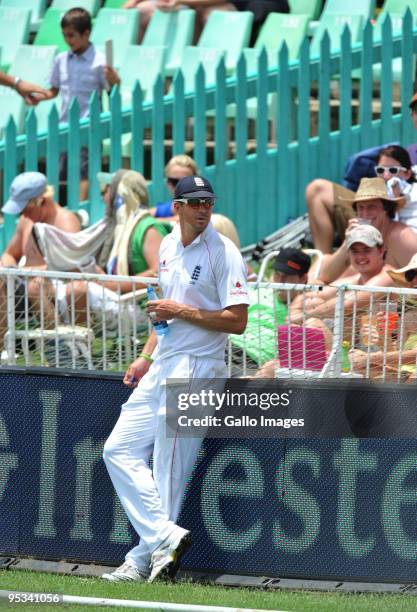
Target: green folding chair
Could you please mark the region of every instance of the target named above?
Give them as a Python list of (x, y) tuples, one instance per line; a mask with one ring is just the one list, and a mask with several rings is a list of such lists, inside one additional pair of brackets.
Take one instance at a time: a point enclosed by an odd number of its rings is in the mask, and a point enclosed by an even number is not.
[(321, 0), (289, 0), (290, 12), (292, 14), (303, 14), (307, 15), (311, 21), (319, 18), (321, 7)]
[(224, 11), (214, 10), (210, 14), (205, 27), (196, 46), (222, 50), (226, 55), (226, 69), (229, 74), (236, 69), (237, 62), (244, 47), (248, 47), (250, 38), (253, 20), (253, 13), (249, 11)]
[(6, 7), (0, 6), (0, 38), (2, 50), (2, 69), (7, 72), (13, 61), (20, 45), (28, 41), (30, 25), (30, 17), (31, 13), (29, 9), (22, 8)]
[(195, 11), (190, 9), (178, 10), (180, 11), (171, 12), (155, 11), (146, 30), (142, 44), (144, 46), (166, 46), (168, 51), (166, 60), (165, 71), (168, 76), (172, 76), (181, 65), (183, 53), (186, 46), (191, 45), (194, 31)]
[(88, 11), (93, 18), (97, 13), (99, 8), (99, 0), (53, 0), (50, 7), (60, 10), (66, 11), (72, 8), (82, 8)]
[(2, 0), (0, 4), (4, 7), (22, 8), (27, 9), (31, 11), (30, 26), (30, 31), (37, 31), (42, 18), (45, 12), (46, 4), (46, 0)]
[(331, 52), (336, 52), (340, 49), (341, 37), (345, 27), (348, 26), (351, 32), (351, 39), (353, 43), (360, 41), (362, 33), (363, 19), (362, 15), (352, 14), (345, 14), (327, 13), (322, 15), (312, 40), (310, 48), (310, 53), (311, 57), (320, 56), (320, 46), (323, 35), (327, 30), (330, 40), (330, 48)]
[[(42, 47), (30, 45), (21, 45), (17, 51), (16, 55), (10, 69), (12, 74), (18, 74), (22, 79), (30, 81), (43, 86), (47, 86), (47, 80), (52, 67), (53, 60), (57, 50), (55, 46), (48, 46)], [(24, 132), (24, 119), (26, 110), (30, 109), (26, 106), (23, 99), (14, 90), (4, 87), (0, 87), (0, 129), (2, 134), (11, 114), (15, 122), (18, 134)], [(48, 102), (40, 102), (40, 105), (44, 104), (48, 104)]]
[(297, 59), (300, 47), (307, 33), (309, 19), (308, 15), (296, 15), (276, 13), (270, 13), (264, 23), (260, 31), (256, 41), (254, 47), (258, 49), (265, 47), (269, 54), (275, 52), (277, 56), (284, 40), (288, 48), (289, 59)]
[(34, 40), (34, 45), (52, 45), (56, 46), (59, 52), (68, 50), (68, 46), (66, 43), (62, 34), (60, 22), (65, 12), (66, 11), (50, 8), (45, 13), (44, 17), (40, 24), (39, 28)]
[(121, 68), (128, 46), (135, 43), (137, 39), (139, 20), (139, 13), (137, 10), (115, 9), (102, 8), (98, 13), (93, 28), (91, 36), (91, 41), (99, 48), (103, 48), (107, 40), (113, 40), (114, 64), (116, 68)]

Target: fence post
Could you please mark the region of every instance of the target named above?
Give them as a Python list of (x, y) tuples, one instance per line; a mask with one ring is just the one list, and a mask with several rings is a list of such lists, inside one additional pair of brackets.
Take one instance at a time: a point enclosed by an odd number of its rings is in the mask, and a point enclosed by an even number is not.
[(278, 101), (277, 115), (276, 136), (278, 150), (277, 154), (277, 201), (274, 203), (277, 208), (277, 222), (279, 228), (288, 222), (288, 215), (292, 215), (295, 208), (294, 203), (294, 196), (288, 188), (292, 174), (290, 166), (289, 145), (290, 123), (290, 88), (288, 64), (288, 47), (284, 41), (279, 51), (278, 88), (278, 93), (277, 97)]
[(319, 85), (319, 106), (318, 129), (318, 165), (320, 177), (331, 178), (331, 165), (330, 134), (330, 42), (330, 38), (326, 30), (320, 43), (320, 62)]
[(413, 83), (415, 78), (414, 69), (416, 61), (413, 52), (413, 17), (410, 9), (408, 6), (403, 18), (402, 33), (402, 67), (401, 90), (401, 131), (400, 140), (403, 146), (410, 144), (415, 140), (413, 126), (409, 116), (408, 107), (413, 91)]
[(381, 57), (382, 61), (381, 68), (381, 80), (380, 84), (381, 92), (381, 135), (382, 143), (387, 143), (393, 141), (393, 125), (392, 116), (393, 112), (392, 108), (393, 80), (392, 65), (393, 55), (392, 32), (391, 19), (388, 13), (382, 25), (382, 42)]
[(312, 178), (311, 163), (310, 122), (310, 100), (311, 78), (309, 51), (309, 42), (306, 36), (300, 48), (297, 78), (298, 90), (297, 127), (298, 141), (298, 169), (299, 173), (298, 188), (298, 198), (297, 215), (302, 215), (305, 211), (305, 188)]
[(138, 171), (143, 172), (144, 168), (144, 146), (143, 142), (144, 138), (143, 117), (143, 93), (139, 81), (136, 81), (132, 93), (132, 103), (131, 126), (132, 131), (131, 148), (131, 168)]
[(25, 171), (37, 171), (38, 167), (38, 156), (37, 123), (37, 118), (34, 109), (31, 108), (27, 116), (25, 121), (26, 143), (25, 166)]
[(174, 98), (173, 101), (173, 155), (183, 154), (185, 149), (185, 108), (184, 85), (184, 78), (181, 70), (178, 70), (174, 78), (173, 85)]
[[(258, 70), (256, 87), (257, 99), (256, 133), (256, 179), (253, 192), (256, 200), (263, 207), (265, 203), (275, 204), (273, 187), (275, 179), (268, 170), (268, 127), (269, 123), (268, 110), (268, 90), (267, 86), (268, 74), (268, 57), (265, 47), (263, 47), (259, 56), (257, 64)], [(256, 208), (248, 204), (248, 211), (250, 211), (250, 221), (256, 229), (256, 234), (255, 238), (263, 237), (271, 233), (271, 219), (270, 215), (258, 215)], [(249, 241), (253, 240), (254, 236), (248, 236)], [(237, 91), (237, 103), (240, 96)], [(239, 122), (237, 115), (236, 121)], [(245, 107), (247, 102), (245, 98)], [(273, 217), (275, 218), (275, 211)]]
[(205, 82), (205, 73), (202, 65), (200, 64), (197, 70), (195, 78), (194, 116), (194, 158), (198, 167), (203, 174), (207, 164), (206, 141), (206, 105)]
[(59, 117), (57, 108), (55, 104), (53, 104), (48, 115), (47, 129), (46, 158), (46, 168), (48, 180), (48, 183), (53, 186), (57, 201), (58, 200), (59, 194), (59, 159), (60, 155), (59, 146)]
[(360, 101), (359, 124), (361, 125), (360, 136), (360, 144), (361, 148), (365, 148), (371, 146), (372, 138), (372, 93), (373, 75), (372, 66), (373, 58), (372, 35), (372, 24), (368, 21), (363, 29), (362, 46), (362, 56), (361, 69), (362, 77), (360, 85)]
[(154, 83), (153, 96), (152, 121), (152, 175), (153, 197), (155, 202), (160, 201), (165, 197), (164, 168), (164, 131), (165, 127), (164, 106), (164, 99), (163, 82), (160, 74)]
[(115, 85), (112, 89), (110, 96), (110, 111), (111, 115), (110, 124), (110, 171), (113, 172), (121, 168), (122, 163), (121, 144), (122, 131), (121, 118), (121, 99), (119, 85)]
[(97, 178), (97, 174), (101, 168), (101, 154), (102, 150), (100, 122), (100, 102), (97, 91), (94, 91), (90, 97), (89, 108), (89, 115), (90, 119), (88, 128), (88, 140), (89, 162), (88, 170), (89, 184), (89, 204), (90, 222), (95, 222), (102, 218), (104, 210), (101, 202), (100, 187)]
[(73, 98), (70, 104), (69, 113), (68, 151), (67, 156), (67, 205), (70, 210), (78, 210), (80, 187), (80, 124), (79, 126), (80, 114), (79, 105), (77, 99)]
[[(226, 115), (225, 87), (226, 71), (224, 58), (220, 59), (216, 69), (215, 111), (214, 116), (214, 157), (216, 184), (221, 187), (225, 194), (227, 190), (227, 186), (225, 178), (225, 168), (228, 144), (227, 145), (226, 130), (227, 126)], [(237, 197), (237, 192), (232, 193), (229, 190), (229, 201), (233, 198), (236, 203)], [(240, 169), (237, 166), (236, 171)]]
[[(5, 151), (4, 158), (5, 162), (3, 188), (3, 201), (6, 202), (9, 198), (9, 190), (12, 182), (16, 175), (17, 169), (16, 125), (12, 116), (11, 116), (7, 124), (5, 132)], [(15, 231), (17, 217), (9, 214), (5, 214), (4, 219), (4, 233), (3, 238), (4, 242), (3, 249), (5, 247)]]
[(340, 167), (342, 168), (347, 161), (352, 152), (351, 138), (352, 116), (352, 61), (351, 38), (351, 33), (349, 28), (345, 25), (341, 39), (341, 54), (340, 65), (341, 69), (340, 80), (340, 94), (339, 117), (340, 143)]

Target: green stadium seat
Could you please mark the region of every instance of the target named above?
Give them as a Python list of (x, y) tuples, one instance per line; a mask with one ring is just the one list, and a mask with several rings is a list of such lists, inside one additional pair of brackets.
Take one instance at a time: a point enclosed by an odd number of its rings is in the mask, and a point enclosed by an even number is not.
[(0, 38), (2, 50), (2, 70), (7, 71), (14, 59), (20, 45), (28, 42), (31, 11), (28, 9), (22, 8), (6, 7), (0, 6)]
[(105, 8), (111, 8), (118, 9), (122, 8), (122, 7), (126, 0), (105, 0), (104, 7)]
[(374, 16), (376, 4), (376, 0), (349, 0), (348, 4), (345, 0), (326, 0), (322, 13), (322, 17), (326, 14), (343, 14), (358, 15), (362, 16), (365, 20)]
[(184, 51), (181, 69), (184, 79), (184, 90), (186, 93), (193, 92), (195, 88), (195, 76), (200, 65), (200, 63), (203, 67), (205, 72), (205, 86), (213, 86), (216, 82), (216, 70), (219, 62), (225, 55), (225, 51), (221, 49), (196, 47), (192, 46), (187, 46)]
[(46, 0), (3, 0), (0, 2), (0, 6), (4, 7), (23, 8), (29, 9), (31, 11), (30, 26), (31, 31), (37, 31), (41, 20), (45, 12), (46, 4)]
[(186, 46), (191, 45), (194, 31), (195, 11), (188, 9), (171, 12), (155, 11), (146, 30), (142, 44), (144, 46), (166, 46), (168, 50), (165, 68), (165, 71), (168, 76), (172, 76), (181, 65), (183, 53)]
[(39, 28), (34, 40), (34, 45), (52, 45), (56, 46), (59, 52), (68, 50), (68, 46), (66, 43), (62, 34), (60, 23), (65, 11), (51, 8), (49, 8), (45, 13), (44, 17), (40, 24)]
[(336, 52), (340, 50), (341, 36), (346, 26), (350, 27), (352, 42), (357, 42), (361, 39), (363, 24), (363, 16), (355, 14), (345, 14), (327, 13), (322, 15), (319, 22), (311, 43), (310, 50), (311, 57), (320, 55), (320, 44), (326, 29), (330, 38), (330, 46), (331, 52)]
[(207, 48), (218, 49), (226, 53), (226, 69), (229, 73), (234, 71), (243, 48), (248, 47), (250, 38), (253, 19), (253, 13), (248, 11), (235, 11), (237, 12), (214, 10), (210, 14), (205, 27), (198, 41), (197, 47), (202, 48)]
[[(403, 13), (398, 14), (390, 12), (389, 15), (391, 20), (392, 32), (392, 36), (397, 36), (402, 34), (403, 20)], [(373, 40), (376, 41), (381, 40), (382, 36), (382, 28), (384, 21), (389, 14), (383, 10), (378, 17), (373, 30)], [(392, 63), (393, 79), (394, 83), (401, 83), (402, 77), (402, 57), (398, 57), (393, 59)], [(375, 64), (373, 67), (373, 77), (374, 81), (380, 81), (382, 66), (381, 64)], [(417, 14), (413, 12), (413, 24), (415, 28), (417, 25)], [(415, 56), (413, 56), (414, 74), (415, 70)]]
[[(122, 107), (127, 108), (131, 107), (132, 92), (137, 80), (139, 81), (142, 91), (144, 101), (151, 101), (153, 98), (153, 88), (156, 80), (159, 75), (164, 79), (164, 68), (167, 51), (167, 47), (163, 46), (152, 46), (129, 45), (119, 71), (121, 82), (120, 91), (121, 95)], [(122, 156), (127, 158), (130, 157), (131, 145), (131, 133), (122, 134)], [(103, 143), (103, 156), (109, 155), (110, 149), (110, 139), (105, 139)], [(103, 110), (109, 110), (109, 98), (107, 94), (103, 94)]]
[[(11, 74), (17, 74), (24, 79), (45, 86), (47, 85), (47, 81), (57, 49), (53, 46), (47, 46), (43, 47), (30, 45), (21, 45), (18, 50), (11, 66)], [(14, 90), (4, 87), (0, 87), (0, 128), (2, 132), (8, 121), (10, 115), (12, 115), (16, 124), (17, 132), (22, 133), (24, 129), (24, 119), (26, 107), (22, 98)], [(41, 102), (40, 105), (44, 104), (48, 104), (48, 102)]]
[(51, 7), (55, 9), (67, 11), (68, 10), (76, 7), (83, 8), (89, 12), (91, 16), (95, 16), (98, 11), (100, 2), (97, 0), (52, 0)]
[(115, 9), (110, 9), (104, 8), (99, 11), (92, 30), (91, 41), (99, 48), (103, 48), (107, 40), (112, 39), (113, 41), (114, 64), (117, 69), (121, 67), (123, 59), (125, 57), (128, 46), (135, 43), (137, 39), (139, 20), (139, 13), (137, 10)]
[(269, 54), (274, 51), (276, 56), (284, 41), (287, 45), (290, 59), (298, 59), (299, 49), (307, 33), (309, 18), (307, 15), (296, 15), (276, 13), (270, 13), (264, 23), (260, 31), (254, 46), (259, 49), (265, 47)]
[(384, 4), (382, 9), (384, 13), (401, 14), (403, 15), (408, 7), (414, 15), (417, 11), (417, 0), (385, 0)]
[(309, 20), (310, 19), (314, 20), (319, 18), (321, 7), (321, 0), (289, 0), (290, 12), (292, 14), (304, 14), (309, 16)]

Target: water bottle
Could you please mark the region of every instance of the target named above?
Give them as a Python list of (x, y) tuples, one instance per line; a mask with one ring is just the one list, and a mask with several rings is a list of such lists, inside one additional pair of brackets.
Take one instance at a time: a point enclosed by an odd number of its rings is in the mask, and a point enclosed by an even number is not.
[[(168, 322), (164, 320), (162, 321), (157, 321), (151, 320), (157, 334), (162, 336), (167, 334), (169, 330)], [(154, 289), (152, 286), (147, 286), (147, 294), (148, 300), (157, 300), (158, 298)]]

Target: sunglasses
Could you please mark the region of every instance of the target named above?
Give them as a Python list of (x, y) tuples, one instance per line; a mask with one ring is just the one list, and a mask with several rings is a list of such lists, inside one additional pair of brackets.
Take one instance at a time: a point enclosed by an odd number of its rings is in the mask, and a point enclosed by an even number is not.
[(172, 177), (167, 177), (166, 179), (167, 183), (171, 184), (173, 187), (177, 187), (176, 186), (181, 179)]
[(175, 201), (183, 204), (187, 204), (190, 207), (196, 209), (202, 206), (207, 209), (213, 207), (215, 202), (213, 198), (189, 198), (185, 199), (176, 199)]
[(392, 175), (396, 175), (400, 173), (399, 172), (403, 171), (404, 172), (408, 170), (404, 167), (400, 166), (387, 166), (377, 165), (379, 166), (375, 166), (375, 173), (378, 175), (382, 175), (386, 172), (387, 172)]
[(404, 275), (407, 282), (411, 282), (417, 275), (417, 269), (409, 269), (411, 270), (407, 270)]

